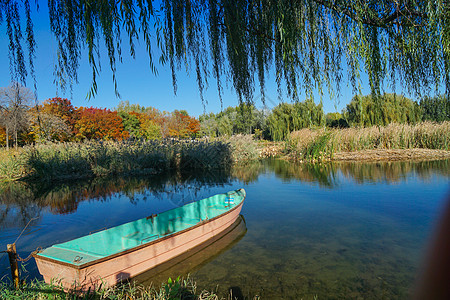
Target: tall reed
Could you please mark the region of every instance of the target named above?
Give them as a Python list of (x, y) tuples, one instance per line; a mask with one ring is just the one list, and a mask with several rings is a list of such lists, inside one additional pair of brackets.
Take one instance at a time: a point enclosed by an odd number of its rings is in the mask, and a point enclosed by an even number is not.
[(446, 121), (441, 123), (427, 122), (423, 122), (415, 125), (401, 124), (397, 124), (393, 123), (383, 127), (375, 126), (364, 128), (326, 129), (319, 129), (315, 130), (307, 129), (302, 130), (291, 133), (291, 140), (295, 147), (295, 152), (298, 157), (306, 158), (310, 157), (315, 158), (319, 154), (327, 157), (331, 156), (333, 152), (354, 151), (372, 149), (405, 149), (422, 148), (431, 149), (450, 150), (450, 122)]
[(173, 169), (220, 169), (229, 168), (232, 162), (230, 145), (220, 142), (164, 140), (166, 141), (89, 141), (77, 143), (73, 142), (67, 143), (51, 143), (25, 147), (16, 155), (5, 155), (0, 162), (0, 180), (12, 180), (20, 178), (61, 179), (76, 178), (122, 174), (157, 174)]

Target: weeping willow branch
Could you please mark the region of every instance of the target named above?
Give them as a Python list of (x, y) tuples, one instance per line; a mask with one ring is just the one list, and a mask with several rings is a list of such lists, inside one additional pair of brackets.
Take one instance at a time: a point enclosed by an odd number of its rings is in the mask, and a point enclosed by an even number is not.
[[(122, 0), (50, 0), (49, 5), (50, 30), (56, 38), (58, 55), (55, 67), (55, 82), (63, 88), (78, 83), (77, 74), (82, 55), (86, 52), (92, 72), (92, 83), (88, 96), (95, 96), (97, 89), (96, 79), (101, 71), (100, 58), (107, 55), (116, 94), (119, 95), (116, 72), (124, 54), (123, 47), (128, 46), (130, 56), (134, 57), (138, 42), (143, 39), (149, 58), (149, 67), (156, 75), (157, 69), (153, 57), (159, 54), (159, 62), (164, 66), (168, 64), (172, 74), (173, 88), (177, 92), (177, 72), (194, 70), (201, 99), (211, 76), (215, 79), (220, 98), (224, 79), (232, 84), (241, 102), (253, 102), (256, 80), (264, 101), (266, 74), (274, 72), (280, 95), (284, 89), (290, 98), (298, 100), (303, 92), (308, 99), (316, 88), (321, 94), (326, 90), (332, 95), (339, 92), (341, 84), (350, 82), (355, 92), (360, 89), (362, 72), (367, 74), (373, 94), (380, 94), (386, 82), (395, 87), (399, 83), (409, 92), (418, 96), (431, 90), (440, 90), (442, 82), (450, 92), (450, 3), (443, 0), (314, 0), (248, 0), (244, 1), (222, 0), (166, 0), (162, 1)], [(0, 24), (6, 23), (6, 34), (9, 41), (10, 79), (24, 83), (28, 75), (34, 76), (35, 40), (29, 0), (0, 0)], [(28, 63), (23, 48), (23, 36), (26, 36)], [(24, 14), (27, 22), (24, 32), (20, 19)]]

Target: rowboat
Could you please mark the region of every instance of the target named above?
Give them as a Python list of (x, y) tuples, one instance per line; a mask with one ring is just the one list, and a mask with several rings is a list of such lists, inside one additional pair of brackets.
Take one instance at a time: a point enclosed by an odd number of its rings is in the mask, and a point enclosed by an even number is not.
[(47, 283), (55, 282), (61, 285), (66, 289), (72, 289), (84, 291), (102, 286), (111, 286), (142, 273), (171, 259), (205, 242), (224, 231), (234, 223), (239, 216), (246, 194), (244, 189), (239, 189), (190, 203), (159, 214), (153, 214), (144, 218), (85, 236), (38, 251), (33, 253), (39, 271)]

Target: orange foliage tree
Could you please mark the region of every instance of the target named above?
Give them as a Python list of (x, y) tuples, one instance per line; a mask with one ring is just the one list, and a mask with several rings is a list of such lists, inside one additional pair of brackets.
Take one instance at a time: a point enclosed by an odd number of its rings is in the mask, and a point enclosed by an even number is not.
[(176, 137), (180, 138), (195, 137), (200, 130), (200, 124), (198, 120), (194, 118), (189, 116), (185, 110), (176, 110), (168, 116), (163, 120), (167, 123), (165, 127), (167, 128), (167, 135), (170, 137)]
[(80, 140), (87, 139), (121, 140), (129, 137), (129, 133), (124, 128), (122, 120), (116, 111), (112, 111), (108, 109), (88, 108), (81, 107), (76, 110), (79, 114), (78, 119), (75, 124), (76, 135), (76, 139)]
[(187, 123), (187, 128), (188, 134), (192, 137), (197, 137), (200, 131), (200, 124), (199, 120), (193, 117), (187, 116), (185, 118), (186, 125)]
[(6, 145), (6, 129), (4, 127), (0, 126), (0, 145)]

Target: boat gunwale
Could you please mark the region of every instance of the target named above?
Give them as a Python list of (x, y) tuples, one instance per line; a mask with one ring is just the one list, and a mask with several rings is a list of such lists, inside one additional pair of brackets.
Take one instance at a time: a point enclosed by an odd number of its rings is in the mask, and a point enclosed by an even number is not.
[(76, 265), (48, 257), (39, 255), (40, 251), (35, 251), (30, 254), (35, 258), (55, 263), (69, 267), (79, 270), (89, 267), (93, 265), (125, 255), (129, 254), (136, 251), (153, 245), (168, 239), (187, 232), (196, 228), (202, 226), (222, 217), (229, 214), (243, 205), (246, 195), (244, 192), (244, 196), (241, 202), (236, 206), (225, 212), (210, 219), (203, 220), (196, 224), (192, 226), (182, 230), (149, 242), (144, 244), (138, 245), (132, 248), (127, 249), (95, 260), (84, 263), (85, 264)]

